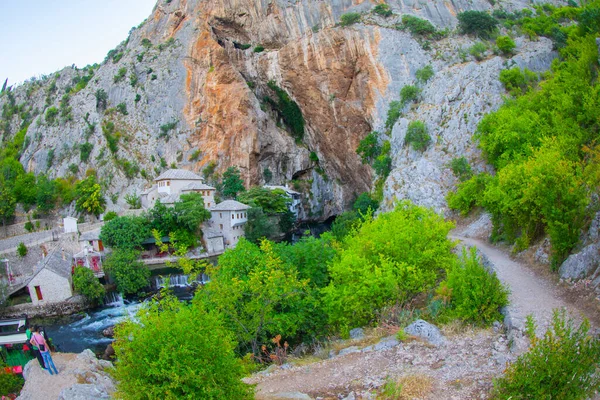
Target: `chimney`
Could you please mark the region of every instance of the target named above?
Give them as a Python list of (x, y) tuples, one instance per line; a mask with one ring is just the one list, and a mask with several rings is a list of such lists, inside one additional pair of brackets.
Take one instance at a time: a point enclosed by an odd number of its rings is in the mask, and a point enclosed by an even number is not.
[(61, 253), (63, 261), (64, 260), (66, 260), (65, 254), (64, 252), (64, 248), (61, 248)]

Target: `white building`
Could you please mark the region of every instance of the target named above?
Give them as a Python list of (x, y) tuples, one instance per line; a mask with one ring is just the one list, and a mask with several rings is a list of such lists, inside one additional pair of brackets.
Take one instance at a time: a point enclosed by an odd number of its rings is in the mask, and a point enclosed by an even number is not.
[(70, 254), (67, 256), (63, 251), (57, 248), (43, 259), (38, 264), (34, 275), (27, 284), (29, 292), (33, 305), (40, 305), (60, 302), (64, 301), (73, 296), (71, 270), (72, 266)]
[(291, 189), (287, 186), (265, 185), (264, 188), (271, 190), (279, 189), (282, 190), (290, 197), (291, 201), (289, 205), (289, 210), (293, 213), (296, 218), (298, 218), (300, 210), (301, 202), (301, 194), (298, 192)]
[(164, 204), (170, 206), (180, 200), (180, 195), (185, 193), (196, 192), (201, 194), (204, 198), (205, 208), (209, 209), (215, 205), (214, 196), (216, 189), (203, 183), (203, 179), (198, 175), (191, 171), (180, 169), (171, 169), (166, 171), (154, 180), (155, 184), (150, 188), (143, 191), (141, 197), (142, 207), (148, 209), (153, 207), (155, 203), (159, 200)]
[(77, 219), (73, 217), (67, 217), (63, 219), (64, 234), (65, 233), (74, 233), (78, 232), (78, 228)]
[(245, 226), (248, 220), (247, 211), (250, 207), (244, 204), (234, 200), (227, 200), (220, 203), (210, 209), (211, 213), (211, 217), (210, 224), (212, 228), (218, 230), (222, 233), (225, 246), (227, 248), (235, 247), (240, 238), (245, 236)]

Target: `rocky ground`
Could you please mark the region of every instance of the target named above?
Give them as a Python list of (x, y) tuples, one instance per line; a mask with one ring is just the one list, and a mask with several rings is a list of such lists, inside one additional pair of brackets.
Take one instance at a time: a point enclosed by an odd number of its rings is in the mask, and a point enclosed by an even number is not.
[(597, 319), (594, 306), (575, 301), (569, 290), (559, 283), (556, 276), (540, 273), (521, 257), (514, 259), (506, 249), (490, 245), (482, 239), (489, 235), (489, 225), (483, 217), (456, 231), (453, 237), (467, 246), (476, 246), (486, 263), (510, 289), (510, 306), (506, 308), (503, 324), (495, 323), (493, 329), (481, 330), (453, 325), (442, 327), (443, 340), (436, 346), (431, 339), (410, 337), (407, 341), (399, 342), (392, 336), (378, 340), (377, 335), (335, 344), (337, 351), (326, 353), (323, 358), (309, 357), (258, 373), (247, 379), (248, 383), (257, 384), (257, 399), (291, 398), (296, 399), (374, 399), (389, 381), (402, 381), (406, 398), (429, 399), (487, 399), (494, 378), (500, 376), (507, 365), (528, 349), (528, 339), (523, 335), (525, 316), (534, 315), (541, 334), (549, 324), (554, 309), (566, 309), (570, 315), (579, 318), (584, 315), (594, 324)]
[(29, 362), (24, 369), (25, 384), (18, 399), (23, 400), (75, 400), (108, 399), (115, 389), (114, 384), (107, 371), (112, 367), (112, 363), (97, 359), (89, 349), (79, 354), (65, 353), (53, 353), (52, 358), (59, 372), (59, 375), (51, 375), (46, 371), (42, 370), (35, 359)]

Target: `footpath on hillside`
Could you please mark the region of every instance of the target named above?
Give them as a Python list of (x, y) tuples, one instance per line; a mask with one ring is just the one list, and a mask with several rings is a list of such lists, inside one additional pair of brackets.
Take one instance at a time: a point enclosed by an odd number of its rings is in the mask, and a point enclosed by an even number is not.
[[(358, 343), (350, 341), (345, 346), (354, 346), (341, 354), (321, 361), (315, 357), (314, 362), (303, 365), (287, 365), (255, 374), (246, 381), (257, 385), (257, 399), (291, 399), (330, 398), (363, 399), (374, 398), (375, 389), (381, 387), (389, 379), (407, 378), (410, 383), (416, 378), (429, 382), (429, 388), (425, 394), (413, 397), (428, 399), (444, 399), (487, 398), (493, 379), (502, 374), (507, 364), (514, 361), (527, 348), (527, 340), (521, 338), (521, 346), (514, 346), (513, 339), (496, 329), (477, 330), (471, 329), (453, 331), (452, 326), (441, 329), (447, 338), (446, 346), (438, 347), (419, 341), (398, 344), (392, 347), (382, 346), (381, 350), (375, 351)], [(488, 260), (500, 279), (510, 290), (509, 318), (505, 322), (523, 331), (526, 315), (533, 315), (538, 325), (538, 334), (543, 333), (551, 321), (554, 309), (566, 309), (570, 315), (579, 319), (586, 311), (567, 299), (560, 287), (550, 279), (539, 275), (523, 263), (512, 259), (508, 252), (476, 238), (463, 237), (458, 233), (450, 237), (467, 246), (475, 246)]]

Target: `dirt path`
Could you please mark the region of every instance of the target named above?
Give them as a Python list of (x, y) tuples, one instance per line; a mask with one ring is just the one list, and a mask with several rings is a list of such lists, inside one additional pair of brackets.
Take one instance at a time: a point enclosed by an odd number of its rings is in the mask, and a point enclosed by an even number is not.
[(571, 316), (578, 317), (586, 313), (578, 307), (563, 299), (563, 294), (556, 284), (538, 275), (533, 271), (519, 262), (514, 260), (504, 251), (479, 239), (451, 236), (467, 245), (477, 247), (490, 261), (494, 266), (496, 273), (500, 280), (508, 286), (511, 292), (510, 297), (509, 313), (514, 326), (523, 330), (526, 316), (532, 314), (538, 324), (538, 333), (543, 333), (552, 319), (553, 310), (565, 308)]

